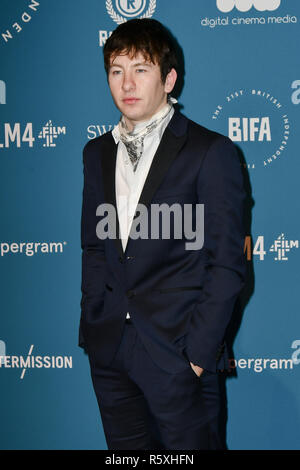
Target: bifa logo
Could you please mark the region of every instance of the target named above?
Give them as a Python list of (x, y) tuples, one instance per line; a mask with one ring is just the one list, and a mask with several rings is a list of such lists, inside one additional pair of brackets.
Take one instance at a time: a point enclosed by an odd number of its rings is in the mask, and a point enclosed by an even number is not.
[(229, 117), (228, 122), (228, 135), (231, 140), (235, 142), (256, 142), (271, 141), (271, 134), (270, 121), (269, 117), (261, 117), (263, 118), (255, 117), (248, 118), (246, 117), (242, 118), (236, 117)]
[(281, 0), (217, 0), (217, 7), (221, 12), (226, 13), (230, 12), (234, 7), (241, 12), (245, 12), (249, 11), (252, 7), (259, 11), (273, 11), (279, 8), (280, 4), (281, 4)]
[[(23, 144), (27, 144), (29, 147), (33, 147), (36, 140), (34, 136), (33, 123), (26, 123), (25, 125), (21, 125), (21, 123), (3, 123), (3, 134), (1, 138), (1, 128), (0, 131), (0, 148), (9, 148), (13, 145), (20, 149)], [(56, 147), (56, 143), (55, 141), (61, 134), (66, 135), (66, 127), (53, 126), (52, 121), (48, 121), (39, 133), (37, 137), (43, 141), (43, 147)]]
[[(156, 7), (156, 0), (115, 0), (114, 2), (111, 0), (106, 0), (106, 8), (108, 13), (113, 20), (114, 21), (119, 24), (126, 22), (127, 20), (139, 17), (144, 18), (150, 18), (154, 14)], [(146, 11), (144, 10), (148, 7)], [(117, 14), (116, 10), (119, 12)], [(114, 4), (116, 9), (115, 11)]]
[(4, 81), (0, 80), (0, 104), (6, 104), (6, 85)]
[(300, 80), (296, 80), (292, 82), (291, 88), (295, 90), (292, 94), (291, 96), (291, 100), (293, 104), (298, 105), (300, 102)]
[(261, 89), (253, 88), (251, 89), (241, 88), (235, 90), (228, 94), (219, 102), (211, 116), (214, 121), (215, 130), (222, 134), (226, 134), (232, 141), (238, 144), (241, 143), (240, 148), (245, 159), (242, 164), (249, 169), (255, 169), (259, 167), (266, 167), (279, 158), (286, 150), (290, 135), (290, 124), (288, 116), (284, 110), (284, 106), (278, 98), (269, 92)]

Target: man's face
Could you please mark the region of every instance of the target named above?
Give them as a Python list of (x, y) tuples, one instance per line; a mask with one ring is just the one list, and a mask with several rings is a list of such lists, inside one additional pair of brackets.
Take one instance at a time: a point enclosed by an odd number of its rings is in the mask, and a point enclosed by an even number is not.
[(160, 69), (159, 65), (146, 60), (140, 51), (136, 56), (132, 57), (128, 55), (119, 55), (111, 60), (110, 68), (108, 74), (108, 81), (113, 99), (117, 107), (125, 117), (126, 123), (130, 131), (138, 123), (148, 120), (166, 104), (167, 99), (167, 95), (173, 88), (176, 78), (176, 73), (174, 69), (169, 73), (164, 84), (162, 82)]

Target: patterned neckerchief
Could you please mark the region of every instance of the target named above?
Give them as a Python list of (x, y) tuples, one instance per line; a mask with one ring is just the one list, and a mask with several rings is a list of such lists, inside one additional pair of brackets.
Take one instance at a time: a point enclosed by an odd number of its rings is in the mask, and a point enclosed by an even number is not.
[(147, 122), (148, 123), (136, 132), (134, 128), (130, 133), (127, 129), (124, 117), (123, 115), (118, 125), (120, 134), (120, 139), (124, 144), (133, 167), (133, 171), (135, 172), (140, 159), (143, 153), (144, 147), (144, 141), (145, 137), (155, 130), (168, 115), (171, 112), (174, 102), (178, 102), (173, 98), (169, 98), (168, 103), (158, 112), (152, 116), (151, 120)]

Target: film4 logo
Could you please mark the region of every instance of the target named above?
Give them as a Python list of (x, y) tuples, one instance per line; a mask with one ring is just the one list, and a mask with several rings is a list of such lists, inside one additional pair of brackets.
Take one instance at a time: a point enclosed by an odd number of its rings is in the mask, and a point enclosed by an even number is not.
[[(287, 240), (283, 232), (274, 241), (269, 250), (270, 253), (274, 253), (274, 261), (286, 261), (289, 259), (287, 255), (294, 248), (299, 248), (299, 240)], [(267, 253), (265, 249), (265, 244), (264, 235), (259, 235), (254, 241), (250, 235), (245, 237), (244, 250), (245, 255), (247, 260), (250, 261), (254, 256), (258, 256), (260, 261), (264, 260)]]
[[(20, 123), (4, 123), (3, 125), (2, 136), (0, 128), (0, 148), (9, 148), (13, 146), (20, 148), (25, 145), (28, 145), (29, 147), (33, 147), (36, 140), (34, 131), (33, 127), (33, 123), (27, 123), (23, 125)], [(38, 139), (40, 139), (42, 143), (43, 147), (56, 147), (56, 139), (61, 136), (66, 134), (66, 126), (55, 126), (50, 119), (41, 129), (38, 134)]]

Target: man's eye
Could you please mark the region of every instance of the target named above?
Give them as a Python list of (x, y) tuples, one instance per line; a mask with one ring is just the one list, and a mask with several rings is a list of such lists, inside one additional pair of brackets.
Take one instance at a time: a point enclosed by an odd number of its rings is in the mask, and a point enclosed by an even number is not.
[(139, 73), (146, 72), (146, 69), (137, 69), (135, 70)]
[(121, 71), (119, 70), (115, 70), (111, 71), (112, 76), (113, 75), (117, 75), (121, 74)]

